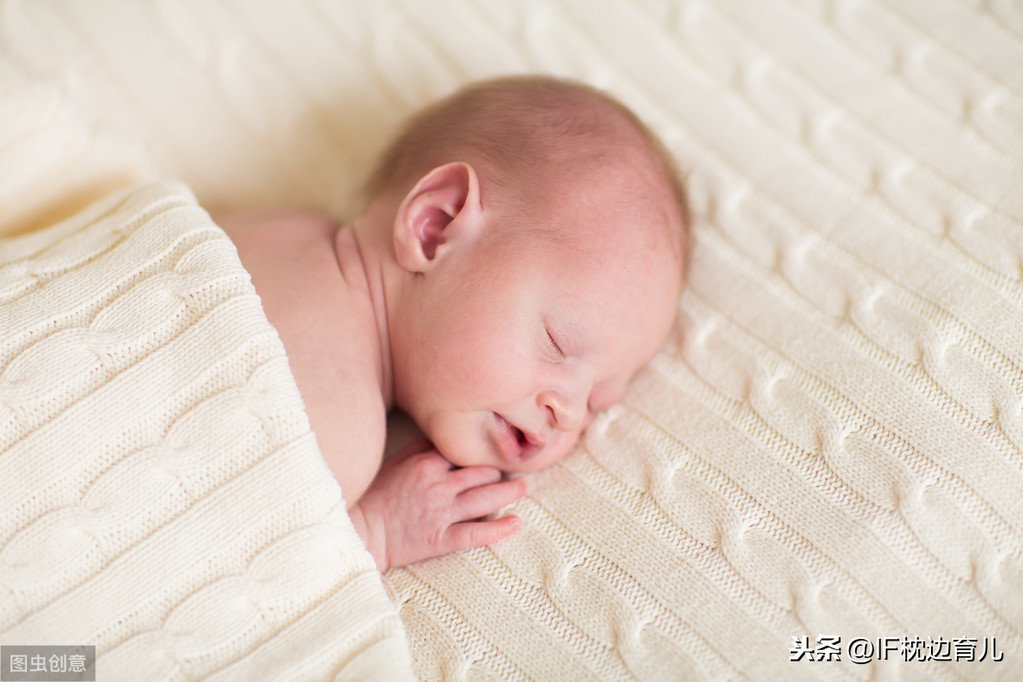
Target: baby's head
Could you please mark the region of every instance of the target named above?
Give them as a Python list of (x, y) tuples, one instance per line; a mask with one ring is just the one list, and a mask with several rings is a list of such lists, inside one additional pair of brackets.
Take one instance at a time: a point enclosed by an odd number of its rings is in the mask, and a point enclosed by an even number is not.
[(632, 376), (656, 354), (671, 329), (685, 273), (687, 209), (684, 190), (668, 154), (652, 134), (623, 105), (586, 86), (543, 77), (519, 77), (488, 81), (467, 88), (417, 114), (387, 151), (368, 185), (370, 207), (390, 231), (380, 247), (388, 250), (384, 274), (395, 405), (408, 412), (441, 453), (457, 466), (489, 465), (511, 472), (533, 471), (553, 463), (570, 449), (595, 412), (619, 402)]

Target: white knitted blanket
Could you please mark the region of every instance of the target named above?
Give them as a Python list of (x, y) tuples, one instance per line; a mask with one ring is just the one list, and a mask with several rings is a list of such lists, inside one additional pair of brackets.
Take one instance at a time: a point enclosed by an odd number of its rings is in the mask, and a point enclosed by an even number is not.
[[(300, 203), (347, 217), (369, 164), (403, 116), (470, 79), (529, 70), (574, 77), (612, 91), (654, 127), (688, 173), (696, 217), (692, 275), (673, 337), (616, 408), (597, 420), (573, 455), (532, 479), (532, 494), (512, 509), (526, 521), (522, 533), (497, 545), (389, 572), (384, 579), (406, 628), (415, 674), (426, 680), (1023, 680), (1023, 7), (1018, 0), (171, 0), (0, 0), (0, 142), (0, 184), (0, 232), (53, 223), (126, 182), (148, 177), (181, 178), (211, 210)], [(64, 577), (121, 575), (101, 558), (132, 541), (119, 536), (84, 554), (74, 566), (41, 553), (57, 571), (13, 607), (60, 612)], [(182, 601), (185, 587), (148, 604), (146, 625), (171, 612), (224, 640), (235, 625), (220, 618), (220, 599)], [(260, 651), (292, 649), (297, 666), (324, 636), (316, 627), (272, 629), (278, 609), (236, 627), (266, 626)], [(90, 387), (125, 358), (121, 350), (107, 358), (76, 350), (66, 362)], [(142, 625), (130, 619), (103, 635), (107, 660), (133, 660), (113, 647)], [(93, 608), (117, 606), (118, 585), (87, 580)], [(192, 496), (205, 487), (186, 476), (169, 489)], [(89, 634), (58, 615), (61, 639)], [(274, 605), (304, 613), (308, 602), (284, 598)], [(93, 528), (93, 520), (56, 518), (70, 528)], [(185, 310), (172, 296), (159, 310)], [(13, 564), (0, 546), (0, 571)]]
[(350, 523), (338, 487), (319, 454), (279, 338), (267, 320), (230, 241), (181, 185), (155, 184), (115, 195), (49, 229), (0, 242), (0, 643), (6, 645), (95, 645), (99, 680), (253, 679), (402, 678), (411, 674), (403, 629), (372, 561)]

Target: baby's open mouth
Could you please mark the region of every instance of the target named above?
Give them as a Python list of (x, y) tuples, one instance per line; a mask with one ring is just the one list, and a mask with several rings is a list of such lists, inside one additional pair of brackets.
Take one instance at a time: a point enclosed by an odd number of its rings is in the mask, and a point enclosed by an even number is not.
[(528, 436), (520, 429), (512, 424), (499, 414), (494, 413), (497, 427), (497, 437), (499, 449), (504, 457), (509, 460), (514, 461), (521, 459), (524, 451), (530, 444)]

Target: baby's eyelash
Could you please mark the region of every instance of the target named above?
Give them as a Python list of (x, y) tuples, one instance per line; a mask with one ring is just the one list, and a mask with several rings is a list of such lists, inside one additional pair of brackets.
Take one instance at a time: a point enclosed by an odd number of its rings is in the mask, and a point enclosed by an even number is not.
[(564, 357), (564, 353), (553, 337), (549, 330), (547, 330), (547, 334), (549, 342), (552, 348), (560, 357)]

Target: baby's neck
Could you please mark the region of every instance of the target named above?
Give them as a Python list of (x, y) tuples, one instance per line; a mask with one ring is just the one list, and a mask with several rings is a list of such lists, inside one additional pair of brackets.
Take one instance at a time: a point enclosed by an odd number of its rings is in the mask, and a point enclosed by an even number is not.
[(388, 255), (386, 238), (390, 232), (377, 219), (378, 212), (371, 209), (338, 230), (335, 240), (335, 247), (342, 272), (349, 285), (364, 291), (369, 299), (374, 316), (379, 347), (381, 394), (389, 411), (394, 405), (394, 380), (389, 329), (389, 315), (386, 276)]

